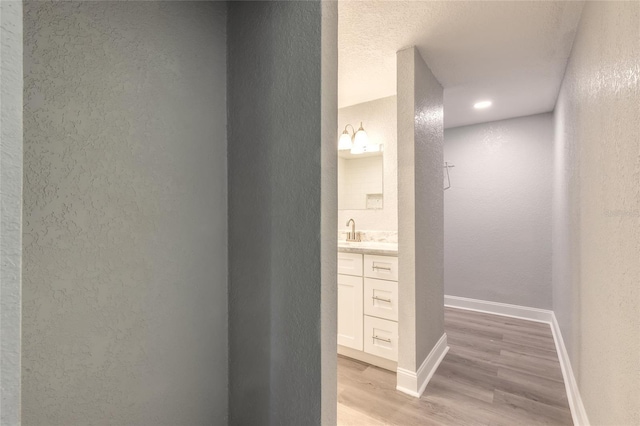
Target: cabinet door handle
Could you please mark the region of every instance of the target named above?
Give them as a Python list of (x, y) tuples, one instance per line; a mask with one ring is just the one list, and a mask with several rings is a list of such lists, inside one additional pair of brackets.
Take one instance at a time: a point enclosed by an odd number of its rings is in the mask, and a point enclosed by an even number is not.
[(391, 339), (387, 339), (379, 337), (374, 335), (375, 336), (372, 336), (373, 339), (383, 341), (389, 343), (391, 343)]
[(382, 270), (391, 271), (391, 267), (388, 267), (378, 266), (374, 263), (372, 263), (372, 270)]
[(390, 303), (393, 301), (390, 299), (381, 298), (376, 296), (372, 296), (372, 299), (385, 302)]

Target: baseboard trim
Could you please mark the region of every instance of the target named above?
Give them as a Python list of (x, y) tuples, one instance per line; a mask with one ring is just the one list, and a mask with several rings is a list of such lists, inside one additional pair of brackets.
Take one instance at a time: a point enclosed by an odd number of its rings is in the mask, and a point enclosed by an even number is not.
[(415, 397), (420, 397), (426, 388), (428, 383), (442, 361), (449, 349), (447, 342), (447, 336), (445, 332), (441, 337), (429, 354), (425, 359), (416, 372), (398, 367), (397, 370), (397, 390)]
[(542, 309), (481, 300), (454, 296), (444, 295), (444, 302), (445, 306), (456, 308), (498, 315), (510, 317), (551, 324), (553, 315), (552, 311)]
[(533, 321), (545, 323), (550, 325), (557, 352), (574, 425), (579, 426), (586, 426), (590, 425), (580, 394), (575, 377), (556, 317), (554, 311), (516, 305), (445, 295), (445, 306), (456, 308)]
[(561, 332), (558, 322), (554, 313), (552, 313), (551, 327), (561, 368), (574, 425), (579, 426), (589, 426), (590, 424), (580, 394), (579, 390), (564, 341)]

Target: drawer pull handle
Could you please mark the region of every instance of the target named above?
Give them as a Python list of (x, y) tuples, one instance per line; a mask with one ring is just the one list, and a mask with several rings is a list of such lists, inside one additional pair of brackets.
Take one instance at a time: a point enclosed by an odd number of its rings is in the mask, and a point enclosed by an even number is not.
[(374, 335), (373, 337), (372, 335), (372, 338), (378, 340), (383, 341), (389, 343), (391, 343), (391, 339), (387, 339), (379, 337)]
[(391, 271), (391, 267), (389, 267), (377, 266), (374, 262), (372, 265), (372, 270), (380, 270)]
[(381, 298), (376, 296), (372, 296), (372, 299), (385, 302), (390, 303), (392, 303), (392, 300), (390, 299)]

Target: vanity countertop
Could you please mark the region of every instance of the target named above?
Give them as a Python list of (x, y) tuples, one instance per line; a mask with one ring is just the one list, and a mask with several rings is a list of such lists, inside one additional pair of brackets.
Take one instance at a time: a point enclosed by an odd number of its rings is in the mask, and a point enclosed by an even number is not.
[(355, 253), (388, 256), (398, 256), (398, 243), (366, 242), (354, 242), (338, 241), (338, 252)]

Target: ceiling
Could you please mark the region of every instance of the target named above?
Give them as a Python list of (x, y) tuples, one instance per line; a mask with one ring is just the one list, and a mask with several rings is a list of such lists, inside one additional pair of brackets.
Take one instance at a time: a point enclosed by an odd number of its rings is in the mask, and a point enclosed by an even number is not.
[[(436, 77), (444, 88), (444, 120), (446, 128), (546, 112), (553, 110), (584, 2), (530, 1), (491, 2), (487, 1), (367, 1), (341, 0), (339, 4), (339, 108), (396, 94), (396, 51), (415, 45)], [(478, 111), (472, 107), (476, 101), (491, 99), (494, 104), (489, 108)]]

